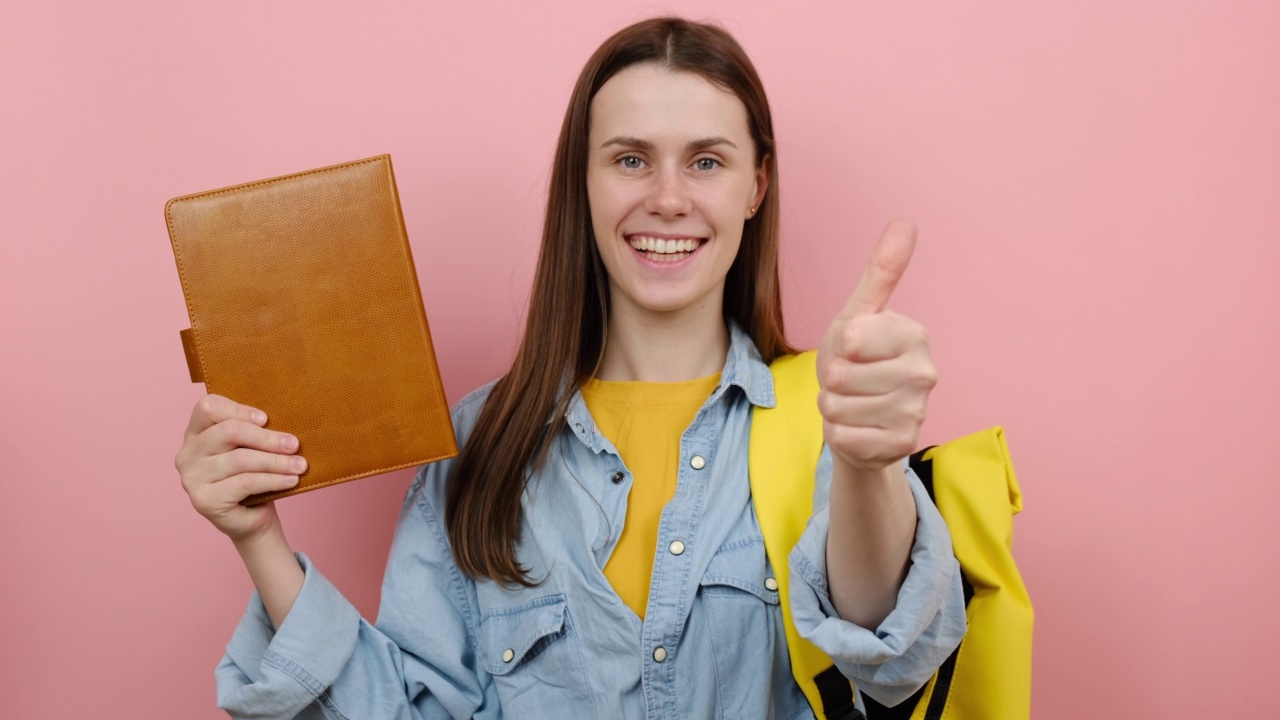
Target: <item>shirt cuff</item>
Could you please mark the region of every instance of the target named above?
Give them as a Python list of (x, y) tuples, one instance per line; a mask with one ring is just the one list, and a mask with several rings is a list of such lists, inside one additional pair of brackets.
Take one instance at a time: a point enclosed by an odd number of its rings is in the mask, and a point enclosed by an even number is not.
[(917, 507), (916, 535), (910, 556), (911, 564), (892, 611), (874, 630), (840, 618), (830, 599), (826, 561), (827, 540), (830, 524), (829, 507), (824, 506), (814, 514), (789, 558), (791, 573), (791, 607), (797, 631), (830, 656), (844, 675), (853, 679), (860, 689), (888, 706), (906, 699), (927, 681), (961, 641), (967, 626), (960, 570), (953, 553), (948, 529), (918, 478), (908, 468), (907, 475)]
[(294, 553), (304, 572), (304, 582), (298, 596), (280, 628), (275, 630), (259, 595), (255, 591), (216, 671), (219, 706), (229, 710), (251, 709), (254, 717), (293, 716), (320, 696), (336, 679), (354, 651), (360, 626), (360, 614), (302, 553)]

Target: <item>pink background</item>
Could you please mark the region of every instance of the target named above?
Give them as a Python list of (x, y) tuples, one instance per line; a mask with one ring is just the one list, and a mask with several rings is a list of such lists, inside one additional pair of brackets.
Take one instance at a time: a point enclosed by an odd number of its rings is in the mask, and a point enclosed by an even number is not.
[[(963, 3), (674, 2), (661, 4), (227, 2), (9, 3), (0, 12), (0, 717), (216, 718), (212, 671), (251, 590), (232, 546), (189, 508), (172, 463), (191, 408), (204, 386), (189, 384), (177, 332), (188, 324), (161, 208), (170, 196), (392, 152), (425, 298), (450, 399), (494, 376), (509, 362), (531, 275), (553, 143), (573, 79), (592, 49), (617, 27), (664, 10), (723, 21), (755, 58), (776, 110), (785, 216), (784, 283), (792, 338), (812, 345), (852, 288), (878, 230), (895, 213), (918, 221), (922, 245), (893, 307), (926, 323), (942, 373), (926, 435), (935, 442), (999, 423), (1006, 426), (1027, 502), (1016, 524), (1016, 553), (1038, 610), (1033, 699), (1037, 719), (1270, 715), (1277, 704), (1277, 460), (1280, 348), (1280, 50), (1280, 6), (1271, 3), (1125, 2), (1027, 3), (986, 0)], [(283, 502), (290, 537), (372, 618), (394, 519), (410, 474), (403, 472)]]

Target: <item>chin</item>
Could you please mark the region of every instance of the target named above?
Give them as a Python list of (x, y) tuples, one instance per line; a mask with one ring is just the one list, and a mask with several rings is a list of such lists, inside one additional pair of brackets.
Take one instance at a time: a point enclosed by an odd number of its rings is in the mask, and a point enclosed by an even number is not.
[(631, 301), (639, 310), (654, 314), (672, 314), (704, 307), (710, 304), (708, 295), (691, 295), (656, 294), (648, 296), (632, 296)]

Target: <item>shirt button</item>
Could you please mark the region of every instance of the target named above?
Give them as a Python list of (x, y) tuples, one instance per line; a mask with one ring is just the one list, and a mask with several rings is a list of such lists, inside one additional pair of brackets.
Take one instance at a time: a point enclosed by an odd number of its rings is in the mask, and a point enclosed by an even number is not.
[(775, 578), (771, 577), (765, 578), (764, 584), (765, 588), (771, 591), (777, 591), (779, 586)]
[(706, 464), (705, 460), (702, 456), (698, 455), (694, 455), (690, 460), (690, 466), (696, 470), (700, 470), (704, 468)]
[(614, 484), (618, 484), (622, 483), (625, 478), (625, 474), (621, 471), (616, 471), (611, 475), (611, 480)]
[(656, 662), (660, 663), (664, 662), (667, 657), (667, 652), (664, 647), (658, 646), (653, 652), (653, 658)]
[(685, 545), (682, 541), (676, 540), (670, 543), (669, 548), (670, 553), (677, 556), (681, 555), (685, 550)]
[(503, 663), (510, 663), (514, 658), (514, 651), (511, 647), (503, 651), (502, 657)]

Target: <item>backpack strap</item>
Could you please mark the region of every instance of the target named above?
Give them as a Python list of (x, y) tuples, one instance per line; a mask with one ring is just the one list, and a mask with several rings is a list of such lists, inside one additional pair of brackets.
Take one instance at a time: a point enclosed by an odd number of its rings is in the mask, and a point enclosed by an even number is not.
[(816, 467), (822, 450), (822, 419), (817, 407), (816, 350), (776, 359), (771, 365), (776, 403), (774, 408), (755, 407), (753, 411), (749, 450), (749, 474), (753, 505), (764, 539), (767, 555), (777, 582), (793, 676), (803, 691), (816, 715), (827, 720), (843, 720), (861, 717), (854, 706), (854, 687), (838, 670), (829, 656), (798, 634), (792, 616), (789, 592), (789, 554), (799, 540), (812, 514)]

